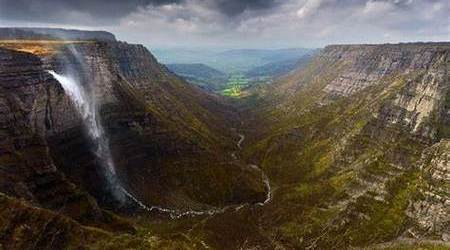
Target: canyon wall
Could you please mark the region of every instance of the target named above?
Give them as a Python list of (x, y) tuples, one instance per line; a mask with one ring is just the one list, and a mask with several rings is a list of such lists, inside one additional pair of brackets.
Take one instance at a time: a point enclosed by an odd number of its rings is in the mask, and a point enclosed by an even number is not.
[[(100, 208), (95, 199), (68, 179), (62, 169), (57, 167), (50, 152), (50, 148), (47, 137), (57, 134), (69, 133), (73, 130), (80, 130), (81, 123), (69, 100), (65, 95), (59, 84), (44, 71), (41, 60), (31, 54), (0, 49), (0, 69), (1, 87), (0, 96), (1, 110), (0, 115), (1, 119), (0, 164), (1, 168), (0, 187), (2, 193), (30, 202), (34, 206), (52, 210), (56, 210), (63, 214), (67, 215), (84, 224), (101, 227), (110, 230), (132, 230), (131, 226), (114, 219), (105, 211)], [(57, 118), (52, 116), (53, 112), (66, 115)], [(110, 225), (104, 224), (105, 221), (110, 221)], [(20, 226), (20, 224), (11, 226)]]
[[(449, 171), (448, 154), (444, 153), (449, 141), (450, 92), (449, 69), (450, 43), (415, 43), (411, 44), (363, 45), (342, 45), (328, 46), (305, 68), (283, 78), (273, 85), (259, 91), (261, 103), (254, 111), (246, 111), (252, 120), (247, 121), (248, 131), (254, 131), (246, 148), (247, 159), (259, 165), (267, 172), (275, 187), (274, 201), (263, 215), (269, 217), (279, 214), (291, 215), (267, 226), (279, 240), (272, 243), (294, 248), (327, 248), (357, 246), (366, 246), (379, 242), (409, 240), (436, 240), (444, 243), (448, 241), (448, 219), (443, 216), (450, 200), (448, 196), (445, 173)], [(269, 126), (259, 127), (261, 123)]]
[(109, 214), (104, 208), (129, 212), (138, 206), (131, 201), (124, 204), (113, 199), (98, 158), (94, 154), (80, 116), (59, 83), (46, 70), (53, 70), (72, 77), (95, 95), (103, 124), (110, 139), (110, 143), (119, 178), (122, 186), (148, 206), (156, 205), (182, 211), (192, 209), (200, 210), (247, 202), (258, 202), (264, 200), (266, 195), (265, 186), (259, 173), (231, 160), (230, 155), (236, 146), (231, 128), (234, 123), (233, 118), (218, 98), (205, 93), (171, 74), (142, 46), (116, 42), (81, 42), (50, 45), (44, 54), (32, 54), (27, 52), (29, 43), (8, 44), (7, 49), (0, 48), (0, 108), (1, 122), (0, 191), (10, 196), (23, 199), (39, 207), (59, 211), (86, 225), (92, 225), (111, 230), (132, 230), (128, 224)]

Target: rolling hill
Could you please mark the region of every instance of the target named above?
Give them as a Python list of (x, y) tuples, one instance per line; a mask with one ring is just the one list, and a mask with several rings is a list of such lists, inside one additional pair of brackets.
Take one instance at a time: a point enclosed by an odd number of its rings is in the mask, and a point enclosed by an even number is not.
[(227, 83), (228, 75), (222, 72), (208, 66), (204, 64), (199, 63), (195, 64), (166, 64), (166, 66), (169, 70), (182, 77), (191, 83), (199, 86), (207, 90), (213, 91), (217, 91), (225, 88)]

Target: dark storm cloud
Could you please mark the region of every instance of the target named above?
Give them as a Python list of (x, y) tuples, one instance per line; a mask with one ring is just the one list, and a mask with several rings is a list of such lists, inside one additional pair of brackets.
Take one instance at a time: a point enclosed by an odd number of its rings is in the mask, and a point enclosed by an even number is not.
[[(6, 20), (42, 22), (42, 23), (51, 22), (55, 22), (64, 23), (76, 21), (82, 24), (104, 24), (108, 22), (113, 22), (122, 17), (134, 11), (139, 7), (144, 7), (150, 5), (158, 5), (170, 3), (177, 3), (182, 0), (67, 0), (63, 1), (59, 0), (0, 0), (0, 19)], [(87, 19), (82, 20), (83, 17)]]
[(103, 29), (115, 33), (119, 39), (135, 42), (164, 46), (193, 45), (197, 46), (206, 45), (249, 46), (321, 46), (332, 43), (364, 43), (410, 41), (437, 41), (450, 40), (450, 28), (448, 16), (450, 9), (450, 0), (96, 0), (0, 0), (0, 26), (42, 26), (89, 29)]
[[(68, 0), (64, 1), (58, 0), (0, 0), (0, 20), (37, 22), (42, 23), (65, 23), (87, 25), (103, 25), (116, 22), (121, 18), (135, 11), (140, 7), (144, 8), (150, 6), (159, 6), (165, 4), (173, 4), (190, 2), (187, 0)], [(203, 0), (203, 3), (208, 4), (211, 8), (227, 16), (232, 17), (236, 16), (247, 10), (258, 10), (269, 9), (275, 5), (275, 0)]]
[(247, 10), (260, 10), (269, 9), (275, 6), (276, 4), (275, 0), (248, 0), (244, 1), (240, 0), (220, 0), (216, 2), (218, 10), (228, 16), (234, 16), (238, 15)]

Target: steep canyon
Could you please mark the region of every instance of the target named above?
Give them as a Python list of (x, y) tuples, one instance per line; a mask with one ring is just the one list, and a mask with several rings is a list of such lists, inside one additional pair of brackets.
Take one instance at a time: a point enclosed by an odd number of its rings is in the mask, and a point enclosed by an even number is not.
[[(370, 45), (334, 45), (324, 48), (308, 65), (277, 79), (273, 84), (253, 87), (246, 98), (234, 100), (208, 93), (176, 76), (159, 63), (145, 47), (118, 41), (106, 33), (74, 34), (71, 42), (48, 36), (30, 36), (24, 31), (25, 40), (0, 40), (0, 249), (127, 249), (343, 249), (353, 247), (449, 247), (449, 230), (450, 84), (448, 72), (450, 68), (450, 43), (425, 43)], [(105, 133), (118, 180), (112, 182), (108, 180), (102, 160), (96, 153), (96, 146), (82, 122), (86, 120), (55, 76), (69, 76), (96, 101), (95, 108)], [(114, 196), (118, 186), (133, 195), (135, 199)], [(217, 213), (188, 213), (193, 211), (221, 211)], [(162, 208), (148, 212), (141, 206)]]

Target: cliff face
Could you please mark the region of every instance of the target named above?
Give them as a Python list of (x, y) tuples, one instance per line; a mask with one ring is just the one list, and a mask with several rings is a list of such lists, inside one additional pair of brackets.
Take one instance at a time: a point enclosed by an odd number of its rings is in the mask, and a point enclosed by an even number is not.
[[(247, 116), (255, 119), (247, 122), (249, 131), (255, 131), (246, 149), (247, 157), (266, 170), (277, 189), (271, 210), (264, 214), (269, 218), (278, 214), (291, 214), (268, 227), (281, 231), (280, 240), (275, 243), (301, 248), (306, 247), (328, 248), (332, 247), (363, 246), (396, 239), (400, 237), (419, 237), (448, 240), (447, 220), (441, 217), (449, 194), (436, 191), (446, 189), (446, 185), (441, 182), (449, 165), (441, 150), (445, 148), (449, 125), (449, 61), (450, 45), (446, 43), (426, 44), (373, 45), (353, 45), (329, 46), (306, 68), (286, 77), (265, 91), (270, 94), (263, 97), (264, 102)], [(429, 225), (433, 236), (417, 232)], [(261, 128), (254, 124), (265, 122), (271, 125)], [(429, 155), (428, 160), (421, 160), (422, 154)], [(429, 218), (437, 218), (433, 222)]]
[[(1, 50), (1, 57), (2, 87), (1, 96), (2, 110), (1, 115), (2, 119), (2, 170), (6, 172), (2, 177), (4, 188), (11, 194), (33, 200), (39, 200), (33, 194), (34, 189), (40, 189), (39, 184), (46, 185), (54, 183), (61, 183), (61, 189), (54, 190), (55, 194), (60, 190), (64, 194), (73, 191), (74, 187), (64, 180), (58, 173), (48, 154), (47, 144), (42, 136), (36, 136), (36, 130), (45, 131), (45, 126), (49, 124), (47, 103), (50, 91), (44, 84), (45, 80), (41, 77), (44, 73), (39, 59), (27, 54)], [(39, 193), (36, 195), (42, 195), (45, 203), (46, 193)], [(15, 166), (20, 160), (25, 166)], [(12, 181), (17, 178), (21, 181)], [(35, 126), (38, 122), (41, 126)], [(21, 76), (16, 78), (17, 73)], [(27, 185), (28, 181), (32, 184)]]
[(348, 69), (344, 71), (335, 79), (325, 86), (324, 91), (335, 95), (348, 96), (362, 90), (375, 84), (385, 76), (397, 73), (400, 74), (408, 74), (415, 71), (427, 70), (445, 57), (446, 45), (432, 44), (428, 45), (412, 44), (400, 44), (396, 45), (381, 45), (329, 46), (325, 48), (321, 56), (325, 60), (331, 60), (344, 63)]
[[(315, 106), (327, 105), (343, 98), (352, 98), (356, 99), (362, 95), (378, 93), (382, 91), (392, 96), (378, 103), (382, 105), (372, 107), (374, 113), (378, 113), (386, 124), (399, 124), (412, 133), (431, 139), (436, 139), (445, 132), (441, 130), (437, 126), (431, 127), (440, 121), (447, 124), (448, 115), (443, 112), (448, 92), (448, 63), (449, 43), (416, 44), (371, 45), (335, 45), (326, 47), (309, 67), (283, 79), (276, 84), (273, 90), (277, 96), (271, 100), (276, 105), (284, 112), (291, 116), (299, 115)], [(306, 92), (310, 96), (303, 96)], [(375, 111), (375, 107), (381, 109)]]
[(404, 45), (358, 46), (331, 46), (326, 48), (322, 56), (326, 58), (337, 59), (337, 63), (343, 63), (346, 69), (336, 78), (325, 86), (324, 92), (332, 95), (343, 96), (349, 96), (377, 84), (385, 78), (394, 76), (399, 77), (410, 76), (407, 83), (392, 101), (381, 110), (382, 120), (391, 123), (399, 123), (408, 128), (411, 132), (434, 138), (437, 132), (428, 126), (433, 110), (437, 119), (442, 118), (439, 112), (439, 106), (445, 98), (448, 89), (446, 61), (448, 57), (449, 44), (404, 44)]
[[(69, 99), (65, 95), (58, 83), (45, 72), (40, 59), (30, 54), (8, 50), (0, 49), (0, 77), (1, 81), (0, 101), (1, 105), (0, 120), (0, 132), (1, 136), (0, 145), (0, 189), (2, 193), (25, 200), (36, 206), (48, 209), (56, 210), (87, 225), (98, 226), (110, 230), (131, 230), (131, 225), (123, 224), (108, 216), (97, 204), (96, 200), (90, 195), (83, 191), (67, 178), (61, 168), (57, 167), (51, 154), (47, 137), (57, 133), (64, 133), (73, 129), (79, 130), (81, 126), (80, 120), (76, 116)], [(57, 119), (53, 115), (58, 113), (62, 115)], [(106, 221), (111, 221), (110, 225), (102, 224)], [(59, 129), (52, 131), (52, 126)]]
[(447, 138), (425, 150), (418, 165), (421, 171), (421, 176), (419, 176), (419, 196), (408, 206), (408, 215), (413, 221), (412, 226), (409, 230), (408, 233), (417, 238), (422, 237), (426, 237), (436, 239), (441, 239), (445, 241), (449, 241), (448, 227), (450, 222), (448, 213), (450, 202), (450, 191), (449, 187), (450, 179), (450, 142)]
[(259, 173), (230, 160), (230, 154), (236, 147), (230, 128), (233, 124), (232, 116), (216, 97), (208, 95), (171, 74), (142, 46), (115, 42), (88, 42), (66, 43), (48, 46), (45, 53), (32, 54), (25, 43), (8, 43), (7, 49), (0, 48), (0, 153), (0, 191), (12, 197), (21, 198), (38, 207), (59, 211), (83, 224), (96, 226), (109, 230), (132, 231), (128, 224), (102, 210), (103, 207), (116, 208), (118, 204), (112, 199), (98, 159), (92, 152), (92, 147), (80, 116), (58, 82), (46, 71), (51, 69), (60, 73), (73, 76), (90, 91), (94, 93), (110, 145), (120, 180), (125, 188), (146, 204), (183, 210), (193, 209), (200, 210), (230, 204), (246, 202), (257, 202), (265, 199), (266, 191)]
[[(232, 132), (232, 114), (226, 110), (216, 97), (211, 96), (177, 78), (156, 62), (155, 58), (142, 46), (122, 43), (83, 43), (62, 49), (51, 57), (46, 57), (46, 67), (79, 72), (80, 81), (91, 89), (96, 94), (102, 119), (110, 137), (110, 142), (117, 167), (131, 191), (150, 204), (160, 204), (170, 207), (182, 207), (189, 206), (185, 201), (191, 200), (194, 205), (202, 207), (202, 203), (213, 205), (221, 205), (229, 203), (240, 203), (242, 198), (252, 200), (258, 197), (264, 197), (264, 191), (261, 187), (238, 194), (236, 188), (245, 186), (246, 178), (253, 179), (258, 176), (247, 176), (245, 168), (230, 162), (229, 156), (235, 145)], [(82, 145), (65, 147), (59, 144), (60, 139), (56, 136), (50, 140), (55, 143), (55, 157), (62, 163), (73, 164), (83, 158), (84, 152), (72, 156), (71, 152), (78, 152)], [(64, 159), (57, 155), (63, 155), (68, 158)], [(208, 190), (203, 193), (196, 190)]]

